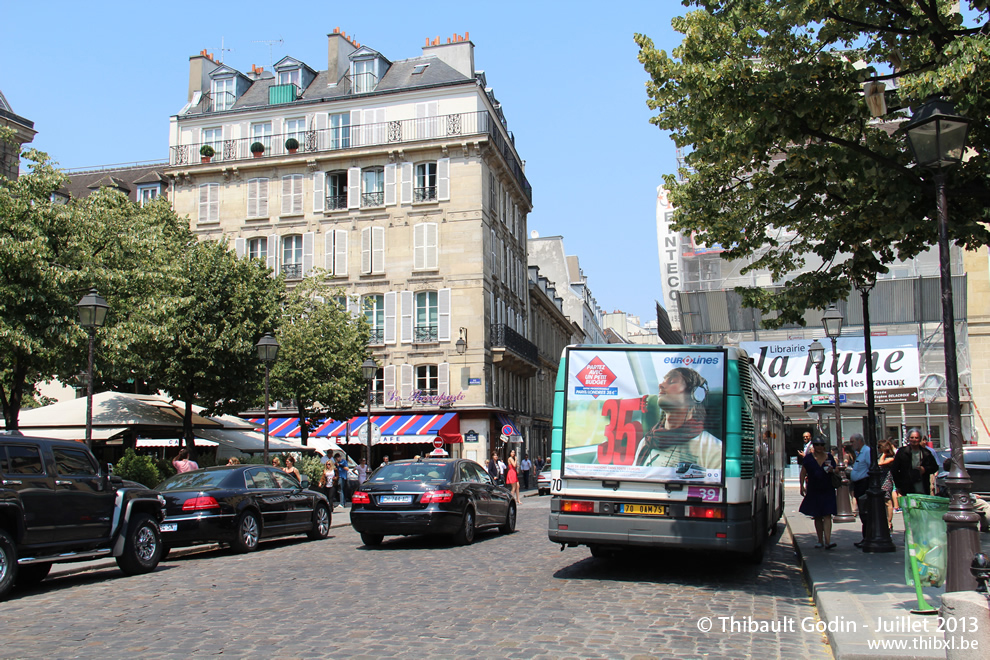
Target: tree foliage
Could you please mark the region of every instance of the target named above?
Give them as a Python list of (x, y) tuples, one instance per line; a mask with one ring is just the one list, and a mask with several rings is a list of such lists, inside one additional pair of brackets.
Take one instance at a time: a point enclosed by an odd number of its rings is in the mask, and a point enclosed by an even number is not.
[(162, 479), (159, 471), (153, 459), (149, 456), (139, 455), (131, 448), (127, 448), (121, 458), (114, 467), (114, 474), (124, 479), (140, 483), (150, 488), (155, 488)]
[[(916, 169), (903, 133), (893, 130), (931, 94), (941, 93), (955, 104), (958, 113), (972, 119), (968, 143), (977, 153), (949, 175), (951, 238), (971, 249), (989, 242), (988, 148), (990, 99), (982, 90), (990, 74), (990, 35), (986, 2), (971, 2), (978, 26), (968, 28), (949, 0), (746, 0), (693, 0), (684, 4), (698, 8), (672, 22), (684, 40), (669, 56), (644, 35), (636, 35), (641, 60), (650, 76), (647, 88), (654, 125), (671, 132), (676, 144), (687, 151), (685, 181), (666, 175), (677, 231), (694, 233), (699, 242), (727, 247), (726, 259), (748, 259), (747, 270), (768, 269), (775, 281), (791, 280), (779, 294), (761, 289), (739, 289), (747, 305), (781, 313), (766, 325), (801, 322), (805, 308), (820, 308), (848, 293), (851, 277), (886, 272), (886, 264), (918, 255), (937, 241), (933, 177)], [(879, 122), (870, 115), (862, 94), (864, 81), (886, 82), (887, 112)], [(815, 267), (795, 277), (790, 275), (807, 263)]]
[(329, 415), (335, 419), (346, 419), (358, 412), (365, 399), (367, 386), (362, 374), (361, 364), (366, 357), (369, 334), (367, 321), (364, 316), (352, 317), (337, 301), (341, 294), (322, 283), (323, 279), (319, 273), (302, 281), (288, 294), (277, 335), (280, 347), (277, 361), (272, 365), (271, 380), (274, 399), (295, 399), (304, 444), (307, 440), (310, 424)]

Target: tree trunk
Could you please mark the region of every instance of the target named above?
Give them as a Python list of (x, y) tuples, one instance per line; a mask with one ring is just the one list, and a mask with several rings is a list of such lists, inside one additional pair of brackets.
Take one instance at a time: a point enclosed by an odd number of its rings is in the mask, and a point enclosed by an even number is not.
[(5, 426), (6, 430), (11, 431), (15, 431), (19, 429), (19, 414), (22, 403), (26, 370), (15, 363), (10, 383), (11, 383), (9, 393), (0, 386), (0, 403), (2, 403)]
[(308, 420), (306, 416), (306, 408), (302, 403), (297, 403), (297, 409), (299, 420), (301, 444), (304, 446), (308, 446)]

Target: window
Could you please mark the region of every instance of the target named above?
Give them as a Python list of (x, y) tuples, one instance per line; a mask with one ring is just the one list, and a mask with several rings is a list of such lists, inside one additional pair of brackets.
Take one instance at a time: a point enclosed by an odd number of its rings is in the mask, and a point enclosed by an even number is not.
[(219, 157), (223, 153), (222, 134), (222, 127), (216, 127), (212, 128), (207, 128), (202, 130), (201, 139), (202, 144), (211, 146), (215, 153), (215, 157)]
[(218, 183), (209, 183), (199, 185), (199, 222), (204, 223), (219, 222), (219, 191), (220, 187)]
[(43, 475), (45, 473), (38, 446), (8, 445), (7, 450), (8, 465), (6, 468), (7, 474)]
[(161, 184), (151, 184), (149, 185), (139, 185), (137, 191), (138, 204), (143, 207), (159, 196), (161, 193)]
[(282, 239), (282, 273), (289, 279), (298, 279), (302, 277), (303, 238), (300, 234), (293, 236), (287, 236)]
[(376, 372), (376, 374), (372, 384), (372, 396), (373, 402), (377, 405), (383, 405), (385, 402), (385, 372), (384, 368), (379, 368)]
[(438, 255), (437, 236), (438, 227), (437, 223), (421, 223), (414, 226), (414, 262), (413, 266), (414, 270), (435, 269), (438, 267), (437, 253)]
[(285, 141), (293, 137), (301, 146), (305, 143), (306, 122), (305, 118), (285, 119)]
[(347, 208), (347, 172), (343, 170), (329, 172), (327, 175), (326, 210), (342, 210)]
[(217, 79), (213, 80), (211, 86), (211, 111), (215, 112), (228, 110), (232, 108), (235, 99), (234, 90), (234, 79), (230, 76), (229, 78)]
[(329, 115), (330, 141), (330, 149), (345, 149), (350, 147), (350, 113), (334, 113)]
[(353, 86), (352, 91), (355, 93), (364, 93), (373, 91), (377, 84), (377, 78), (375, 74), (375, 62), (371, 59), (359, 60), (353, 63), (353, 75), (352, 73)]
[(439, 371), (437, 365), (421, 365), (416, 367), (416, 388), (422, 395), (431, 396), (437, 396), (439, 388)]
[(247, 254), (249, 259), (259, 259), (263, 261), (267, 261), (268, 253), (267, 249), (268, 239), (266, 238), (254, 238), (247, 241)]
[(264, 123), (251, 124), (251, 145), (255, 142), (261, 142), (265, 147), (266, 152), (271, 152), (272, 122), (264, 122)]
[(367, 227), (362, 230), (362, 265), (361, 272), (364, 274), (380, 274), (384, 273), (384, 227)]
[(498, 214), (498, 201), (499, 197), (498, 190), (498, 185), (494, 175), (490, 173), (490, 206), (492, 215), (497, 218)]
[(384, 206), (384, 167), (374, 167), (361, 170), (361, 208)]
[(248, 180), (247, 187), (247, 218), (265, 218), (269, 217), (268, 197), (269, 191), (269, 178), (256, 178)]
[(281, 215), (298, 215), (303, 213), (303, 174), (295, 174), (293, 175), (287, 175), (282, 177), (282, 188), (281, 211)]
[(364, 297), (363, 304), (364, 311), (370, 327), (369, 345), (384, 345), (385, 308), (384, 305), (384, 295), (380, 294), (372, 294)]
[(414, 343), (438, 342), (438, 297), (436, 291), (430, 292), (417, 292), (415, 298), (415, 320), (413, 340)]
[(97, 476), (98, 472), (92, 461), (86, 452), (68, 449), (53, 448), (56, 465), (56, 470), (58, 475), (82, 476)]
[(413, 202), (434, 201), (437, 199), (437, 164), (434, 162), (416, 164)]
[(428, 68), (429, 64), (420, 64), (415, 66), (411, 75), (420, 75)]
[(285, 84), (293, 84), (297, 87), (301, 87), (301, 69), (295, 68), (296, 69), (278, 71), (278, 84), (282, 85)]
[(325, 234), (325, 260), (324, 267), (329, 274), (338, 277), (346, 277), (348, 274), (348, 230), (327, 230)]

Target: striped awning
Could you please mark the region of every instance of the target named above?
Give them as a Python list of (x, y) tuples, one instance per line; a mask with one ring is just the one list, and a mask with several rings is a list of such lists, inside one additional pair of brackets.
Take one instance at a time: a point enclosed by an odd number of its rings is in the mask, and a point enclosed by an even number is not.
[[(464, 442), (459, 430), (459, 421), (457, 413), (392, 415), (371, 415), (371, 421), (378, 432), (373, 431), (373, 444), (391, 444), (426, 443), (439, 436), (448, 444)], [(351, 444), (365, 444), (365, 432), (366, 416), (357, 416), (345, 421), (326, 419), (315, 425), (309, 434), (310, 437), (328, 437), (342, 439), (346, 437)], [(279, 418), (270, 420), (270, 436), (279, 437), (300, 437), (298, 418)], [(258, 418), (249, 420), (262, 426), (258, 430), (263, 433), (264, 418)]]
[(507, 437), (520, 436), (521, 438), (521, 434), (513, 421), (506, 415), (498, 412), (496, 415), (499, 423), (499, 434), (509, 436)]

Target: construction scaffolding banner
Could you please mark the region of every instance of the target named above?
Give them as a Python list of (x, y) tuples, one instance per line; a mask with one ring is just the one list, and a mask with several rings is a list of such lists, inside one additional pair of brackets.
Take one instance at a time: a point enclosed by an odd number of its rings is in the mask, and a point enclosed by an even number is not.
[[(756, 366), (785, 403), (798, 403), (810, 399), (820, 385), (821, 393), (833, 393), (833, 363), (837, 366), (840, 395), (866, 394), (866, 358), (863, 337), (842, 337), (837, 340), (837, 355), (832, 354), (831, 341), (826, 338), (819, 339), (825, 350), (825, 360), (818, 376), (807, 352), (812, 340), (795, 340), (742, 342), (740, 346), (750, 354)], [(920, 386), (920, 365), (917, 335), (871, 336), (874, 389), (880, 402), (917, 401), (917, 391)]]

